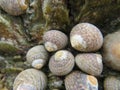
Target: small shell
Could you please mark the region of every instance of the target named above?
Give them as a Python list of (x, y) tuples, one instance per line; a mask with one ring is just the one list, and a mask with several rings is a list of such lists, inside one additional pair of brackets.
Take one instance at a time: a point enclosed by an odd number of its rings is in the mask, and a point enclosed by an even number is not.
[(65, 82), (65, 86), (66, 90), (98, 90), (98, 83), (97, 79), (93, 76), (85, 74), (79, 71), (75, 71), (71, 73), (67, 76), (66, 75)]
[(120, 31), (118, 32), (114, 32), (116, 33), (108, 34), (109, 35), (105, 36), (104, 40), (103, 49), (103, 56), (104, 62), (107, 66), (112, 68), (113, 69), (120, 71), (120, 38), (119, 40), (120, 36)]
[(81, 24), (76, 24), (78, 25), (74, 26), (70, 34), (70, 41), (73, 48), (79, 51), (89, 52), (98, 50), (99, 49), (100, 49), (103, 43), (103, 37), (99, 29), (95, 26), (89, 23), (79, 23)]
[(35, 69), (28, 69), (23, 71), (19, 74), (18, 75), (15, 80), (13, 86), (13, 90), (45, 90), (45, 89), (47, 85), (47, 78), (45, 74), (41, 71), (39, 71)]
[(78, 54), (75, 58), (76, 63), (79, 68), (83, 71), (89, 74), (97, 76), (100, 75), (103, 69), (102, 58), (103, 57), (99, 54), (90, 53), (86, 54), (88, 53), (84, 54)]
[(49, 52), (56, 51), (60, 49), (62, 49), (66, 46), (68, 42), (68, 38), (67, 37), (63, 32), (55, 30), (49, 30), (51, 31), (47, 31), (43, 36), (43, 39), (45, 47)]
[(117, 77), (113, 76), (108, 76), (104, 81), (104, 90), (120, 90), (120, 81)]
[(69, 74), (67, 73), (71, 72), (72, 68), (73, 70), (74, 64), (74, 57), (71, 52), (70, 52), (66, 50), (59, 50), (61, 51), (57, 51), (50, 59), (49, 64), (49, 68), (51, 72), (55, 75), (61, 76), (64, 75)]
[(2, 9), (6, 11), (8, 13), (12, 15), (15, 15), (16, 16), (24, 13), (26, 10), (28, 6), (27, 3), (28, 5), (28, 0), (0, 0), (0, 7), (2, 7)]
[(26, 58), (28, 63), (30, 63), (33, 67), (37, 69), (41, 69), (45, 64), (48, 58), (48, 53), (45, 49), (43, 45), (39, 45), (32, 47), (27, 53)]

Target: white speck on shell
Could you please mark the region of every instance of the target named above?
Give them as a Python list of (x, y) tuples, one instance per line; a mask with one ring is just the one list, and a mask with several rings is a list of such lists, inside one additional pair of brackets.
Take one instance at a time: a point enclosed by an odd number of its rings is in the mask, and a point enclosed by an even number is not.
[(63, 60), (67, 58), (67, 52), (61, 51), (60, 51), (56, 53), (55, 56), (55, 60)]
[(51, 52), (52, 51), (56, 51), (58, 49), (56, 44), (50, 42), (46, 42), (45, 44), (45, 48), (49, 51)]
[(100, 65), (102, 63), (102, 59), (101, 58), (97, 56), (97, 61)]
[(32, 67), (33, 67), (37, 69), (41, 69), (45, 63), (45, 60), (41, 59), (37, 59), (32, 62)]
[(71, 37), (71, 41), (72, 47), (77, 47), (81, 46), (81, 48), (86, 48), (87, 46), (86, 42), (82, 37), (81, 35), (75, 35)]

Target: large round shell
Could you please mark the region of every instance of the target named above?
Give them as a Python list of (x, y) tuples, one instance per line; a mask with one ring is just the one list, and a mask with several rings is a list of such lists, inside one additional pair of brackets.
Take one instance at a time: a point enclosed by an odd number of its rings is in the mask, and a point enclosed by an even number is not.
[(75, 71), (71, 73), (67, 76), (66, 75), (65, 82), (65, 86), (66, 90), (98, 90), (98, 83), (97, 79), (93, 76), (85, 74), (79, 71)]
[(43, 45), (38, 45), (33, 47), (29, 50), (28, 51), (26, 57), (28, 63), (30, 63), (34, 68), (38, 69), (42, 68), (45, 64), (48, 58), (48, 52), (46, 50)]
[(97, 76), (100, 75), (103, 69), (102, 58), (103, 57), (99, 54), (89, 53), (85, 53), (87, 54), (79, 54), (75, 57), (75, 61), (78, 67), (83, 71), (89, 74)]
[(98, 50), (99, 49), (100, 49), (103, 43), (103, 37), (99, 29), (95, 26), (89, 23), (81, 23), (79, 24), (78, 24), (72, 28), (72, 30), (70, 34), (70, 41), (73, 48), (79, 51), (89, 52)]
[(67, 73), (71, 72), (72, 68), (73, 70), (74, 64), (74, 57), (71, 52), (70, 52), (66, 50), (59, 50), (61, 51), (57, 51), (50, 59), (49, 64), (49, 68), (51, 72), (55, 75), (61, 76), (64, 75), (69, 74)]
[(120, 38), (119, 40), (120, 36), (120, 32), (114, 32), (116, 33), (108, 34), (109, 35), (105, 36), (104, 40), (103, 49), (103, 56), (104, 62), (107, 66), (112, 68), (113, 69), (120, 71)]
[(105, 78), (104, 83), (104, 90), (120, 90), (120, 81), (117, 77), (113, 76), (107, 76), (109, 77)]
[(45, 74), (41, 71), (39, 71), (35, 69), (28, 69), (26, 70), (25, 70), (20, 73), (19, 73), (14, 82), (13, 86), (13, 90), (45, 90), (45, 89), (47, 85), (47, 78)]
[(56, 30), (49, 30), (51, 31), (47, 31), (43, 36), (43, 39), (45, 47), (49, 52), (55, 51), (61, 49), (62, 49), (66, 46), (68, 42), (68, 38), (67, 37), (63, 32)]
[(28, 5), (28, 0), (0, 0), (0, 7), (8, 13), (12, 15), (15, 15), (16, 16), (24, 13), (26, 10), (28, 6), (27, 3)]

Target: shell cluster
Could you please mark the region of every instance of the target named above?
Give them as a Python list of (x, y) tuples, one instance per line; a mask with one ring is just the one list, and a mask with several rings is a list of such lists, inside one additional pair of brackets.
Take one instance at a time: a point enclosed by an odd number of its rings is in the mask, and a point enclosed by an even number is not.
[[(78, 53), (75, 57), (73, 53), (66, 49), (65, 48), (67, 45), (69, 40), (66, 34), (65, 35), (62, 31), (56, 30), (50, 30), (45, 32), (43, 36), (43, 45), (37, 45), (29, 49), (26, 55), (26, 60), (34, 69), (32, 70), (34, 71), (30, 72), (26, 70), (22, 72), (24, 72), (22, 75), (24, 75), (24, 73), (26, 73), (25, 77), (27, 78), (34, 79), (33, 81), (34, 81), (38, 78), (36, 77), (43, 77), (41, 76), (37, 76), (37, 74), (30, 77), (26, 77), (27, 73), (29, 73), (28, 75), (33, 73), (33, 74), (37, 73), (37, 70), (35, 71), (33, 70), (37, 69), (42, 69), (42, 67), (44, 67), (46, 63), (48, 63), (48, 67), (51, 73), (56, 76), (64, 76), (66, 77), (64, 81), (66, 90), (83, 90), (81, 89), (88, 90), (98, 90), (98, 82), (95, 76), (100, 76), (103, 70), (102, 56), (100, 54), (94, 53), (91, 51), (95, 51), (100, 49), (102, 45), (103, 41), (103, 38), (101, 33), (99, 29), (95, 26), (91, 24), (87, 23), (81, 23), (73, 27), (73, 28), (70, 33), (70, 43), (74, 49), (75, 49), (82, 52), (88, 52), (86, 53)], [(19, 86), (18, 88), (22, 89), (23, 88), (28, 89), (26, 88), (31, 88), (31, 90), (34, 90), (35, 88), (39, 88), (34, 85), (35, 82), (33, 82), (29, 87), (29, 83), (27, 84), (22, 84), (22, 86), (19, 82)], [(21, 79), (21, 74), (17, 76), (14, 83), (14, 87), (16, 88), (17, 86), (15, 86), (20, 78), (20, 81)], [(40, 82), (42, 86), (39, 86), (39, 87), (40, 88), (45, 88), (46, 84), (45, 84), (47, 81), (46, 82), (40, 78), (42, 80), (38, 82)], [(79, 69), (79, 71), (75, 71), (73, 70), (75, 66), (76, 65)], [(49, 59), (48, 55), (49, 53), (47, 52), (53, 52)], [(21, 81), (22, 82), (20, 83), (25, 83), (25, 81)], [(43, 90), (43, 89), (39, 89), (41, 90)], [(85, 44), (85, 48), (84, 46)]]
[[(99, 1), (95, 0), (89, 1), (91, 0), (30, 0), (0, 0), (0, 61), (0, 90), (62, 90), (96, 90), (100, 89), (105, 90), (120, 90), (120, 79), (119, 75), (120, 67), (120, 40), (119, 42), (120, 35), (120, 31), (107, 35), (103, 38), (101, 31), (102, 29), (105, 36), (106, 30), (101, 26), (101, 30), (91, 23), (97, 24), (103, 26), (103, 24), (98, 23), (99, 21), (102, 22), (104, 21), (104, 27), (108, 28), (111, 23), (112, 28), (113, 26), (119, 28), (119, 18), (120, 2), (117, 0), (113, 2), (113, 0), (103, 0)], [(108, 17), (114, 15), (111, 20)], [(16, 72), (21, 72), (16, 76), (15, 78)], [(11, 83), (14, 77), (14, 84)], [(103, 20), (103, 19), (107, 16), (107, 20)], [(105, 22), (110, 20), (109, 24)], [(13, 74), (9, 76), (9, 72)], [(111, 26), (109, 31), (111, 33)], [(77, 23), (81, 21), (83, 23)], [(109, 16), (107, 14), (105, 13), (109, 13)], [(116, 14), (112, 14), (115, 12)], [(114, 74), (117, 73), (117, 75)]]

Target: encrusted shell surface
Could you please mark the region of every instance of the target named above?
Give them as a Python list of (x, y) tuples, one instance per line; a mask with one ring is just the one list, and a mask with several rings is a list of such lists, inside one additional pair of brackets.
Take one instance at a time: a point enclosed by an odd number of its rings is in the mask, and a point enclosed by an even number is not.
[(85, 74), (79, 71), (73, 71), (73, 72), (66, 76), (65, 81), (65, 86), (66, 90), (98, 90), (98, 83), (97, 79), (93, 76)]
[(27, 69), (25, 70), (18, 74), (18, 75), (14, 81), (13, 88), (13, 90), (45, 90), (45, 89), (47, 85), (47, 78), (45, 74), (41, 71), (39, 71), (35, 69)]
[(79, 51), (89, 52), (98, 50), (99, 49), (100, 49), (103, 43), (103, 37), (100, 31), (97, 27), (92, 24), (88, 23), (80, 23), (78, 24), (72, 28), (70, 35), (70, 41), (73, 48)]
[(112, 76), (107, 76), (109, 77), (105, 78), (104, 83), (104, 90), (120, 90), (120, 79), (116, 78), (118, 77)]
[(68, 38), (63, 32), (55, 30), (50, 30), (49, 32), (48, 30), (45, 34), (44, 32), (43, 39), (45, 47), (47, 50), (48, 51), (50, 52), (60, 50), (58, 49), (62, 49), (67, 45), (68, 41)]
[(103, 57), (99, 54), (91, 53), (87, 53), (83, 54), (79, 54), (75, 57), (75, 61), (78, 67), (83, 71), (89, 74), (97, 76), (101, 74), (103, 69), (102, 58)]
[(56, 75), (60, 76), (65, 75), (72, 71), (72, 70), (74, 66), (74, 57), (71, 52), (70, 52), (66, 50), (59, 50), (61, 51), (57, 51), (50, 59), (49, 64), (49, 68), (51, 72), (55, 75)]
[(107, 66), (112, 68), (113, 69), (120, 71), (120, 38), (119, 40), (120, 36), (120, 31), (110, 34), (107, 34), (109, 35), (105, 36), (104, 40), (103, 49), (103, 57), (105, 65), (107, 65)]
[(27, 62), (31, 64), (34, 68), (39, 69), (41, 69), (45, 64), (48, 58), (48, 53), (44, 47), (43, 45), (38, 45), (36, 46), (35, 46), (28, 50), (27, 54), (26, 55)]
[(8, 13), (12, 15), (15, 15), (16, 16), (24, 13), (26, 10), (28, 6), (28, 1), (30, 0), (0, 0), (0, 7)]

